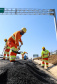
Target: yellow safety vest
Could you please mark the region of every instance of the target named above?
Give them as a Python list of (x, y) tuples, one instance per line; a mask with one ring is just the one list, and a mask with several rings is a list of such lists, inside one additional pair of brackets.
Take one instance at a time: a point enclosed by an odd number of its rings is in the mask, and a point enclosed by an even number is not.
[[(41, 54), (42, 58), (47, 58), (48, 56), (49, 51), (45, 49), (45, 51), (42, 51)], [(43, 55), (44, 55), (44, 56), (43, 57)]]

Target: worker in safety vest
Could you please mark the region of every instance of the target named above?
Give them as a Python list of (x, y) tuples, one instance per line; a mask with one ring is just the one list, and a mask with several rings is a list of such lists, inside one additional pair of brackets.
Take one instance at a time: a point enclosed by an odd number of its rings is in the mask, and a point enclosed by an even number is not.
[(24, 58), (25, 53), (29, 54), (28, 53), (24, 51), (25, 52), (21, 53), (22, 57), (23, 60)]
[(16, 51), (20, 50), (19, 42), (20, 42), (22, 46), (23, 44), (23, 43), (21, 39), (22, 35), (24, 35), (25, 32), (26, 34), (27, 29), (23, 27), (21, 30), (14, 33), (13, 34), (11, 37), (9, 37), (7, 44), (10, 48), (10, 62), (16, 61), (15, 60), (17, 53), (14, 53), (13, 50)]
[(48, 69), (48, 59), (50, 55), (50, 52), (49, 51), (44, 48), (46, 47), (42, 47), (41, 58), (42, 56), (42, 66), (44, 69), (45, 63), (46, 61), (46, 66)]
[(4, 54), (3, 58), (4, 60), (7, 54), (7, 60), (9, 60), (9, 54), (10, 48), (11, 47), (7, 46), (7, 39), (4, 39), (5, 43), (4, 50)]

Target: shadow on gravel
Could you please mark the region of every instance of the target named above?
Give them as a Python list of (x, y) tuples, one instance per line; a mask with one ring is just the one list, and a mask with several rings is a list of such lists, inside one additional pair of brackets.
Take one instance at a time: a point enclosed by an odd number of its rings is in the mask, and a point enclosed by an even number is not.
[(54, 65), (53, 65), (51, 66), (50, 66), (48, 70), (54, 67)]
[(7, 70), (1, 74), (0, 77), (0, 84), (6, 84), (7, 82), (7, 74), (8, 70)]

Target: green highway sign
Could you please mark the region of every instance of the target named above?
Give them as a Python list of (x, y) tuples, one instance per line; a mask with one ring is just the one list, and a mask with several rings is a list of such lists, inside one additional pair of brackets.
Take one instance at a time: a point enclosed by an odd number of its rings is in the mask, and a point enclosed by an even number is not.
[(33, 57), (38, 57), (38, 54), (33, 54)]
[(4, 13), (4, 8), (0, 8), (0, 13)]

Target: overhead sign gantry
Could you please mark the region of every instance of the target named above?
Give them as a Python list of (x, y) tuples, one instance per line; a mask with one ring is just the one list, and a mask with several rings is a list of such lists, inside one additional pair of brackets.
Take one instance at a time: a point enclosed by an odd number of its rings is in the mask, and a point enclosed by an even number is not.
[(31, 8), (0, 8), (0, 15), (49, 15), (54, 16), (55, 27), (56, 35), (56, 39), (57, 37), (57, 23), (56, 18), (55, 9), (43, 9)]

